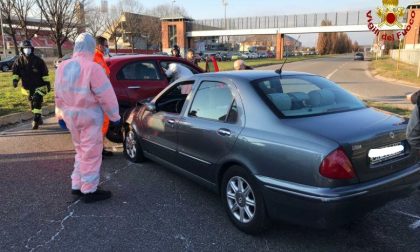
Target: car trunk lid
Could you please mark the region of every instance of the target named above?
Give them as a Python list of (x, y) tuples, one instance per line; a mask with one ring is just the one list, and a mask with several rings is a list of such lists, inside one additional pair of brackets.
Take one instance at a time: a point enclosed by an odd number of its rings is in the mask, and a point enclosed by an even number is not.
[(411, 149), (406, 139), (405, 132), (407, 124), (406, 120), (388, 113), (371, 108), (311, 117), (291, 119), (286, 119), (285, 123), (292, 127), (308, 132), (325, 137), (336, 142), (343, 147), (345, 151), (352, 163), (357, 176), (361, 182), (367, 181), (388, 175), (414, 165), (417, 161), (417, 157)]

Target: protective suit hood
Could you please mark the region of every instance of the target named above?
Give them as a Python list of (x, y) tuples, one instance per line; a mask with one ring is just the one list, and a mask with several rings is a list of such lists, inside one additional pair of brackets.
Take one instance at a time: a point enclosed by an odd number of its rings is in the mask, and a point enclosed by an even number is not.
[(73, 58), (76, 57), (83, 57), (88, 58), (93, 61), (94, 54), (95, 52), (96, 42), (92, 35), (88, 33), (82, 33), (77, 36), (75, 43), (73, 54)]

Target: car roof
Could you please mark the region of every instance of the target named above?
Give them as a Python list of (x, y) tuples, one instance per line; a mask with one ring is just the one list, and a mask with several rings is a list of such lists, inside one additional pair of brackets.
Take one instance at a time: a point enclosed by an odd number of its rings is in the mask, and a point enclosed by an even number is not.
[[(260, 79), (271, 78), (281, 76), (273, 70), (244, 70), (242, 71), (232, 71), (220, 72), (204, 73), (196, 75), (197, 76), (210, 77), (225, 78), (240, 79), (248, 81), (252, 81)], [(304, 72), (288, 71), (283, 71), (281, 75), (284, 76), (294, 76), (298, 75), (315, 76), (317, 76), (313, 74)]]
[(109, 58), (107, 60), (112, 62), (115, 61), (125, 60), (136, 59), (176, 59), (181, 59), (179, 58), (178, 58), (170, 56), (153, 54), (133, 54), (129, 55), (116, 55)]

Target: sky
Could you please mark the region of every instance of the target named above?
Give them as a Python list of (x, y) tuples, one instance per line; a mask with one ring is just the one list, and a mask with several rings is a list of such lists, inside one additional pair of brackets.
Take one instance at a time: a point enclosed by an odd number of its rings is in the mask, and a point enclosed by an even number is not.
[[(350, 11), (359, 10), (367, 10), (382, 6), (382, 0), (351, 0), (347, 1), (343, 0), (277, 0), (228, 0), (227, 13), (227, 17), (246, 17), (280, 15), (301, 14)], [(224, 18), (224, 7), (221, 0), (175, 0), (175, 4), (184, 7), (190, 16), (195, 19)], [(370, 33), (348, 33), (353, 40), (357, 40), (361, 44), (367, 45), (371, 44), (373, 37)], [(157, 5), (164, 4), (172, 5), (173, 0), (138, 0), (146, 8), (152, 8)], [(303, 35), (300, 40), (307, 46), (313, 46), (316, 39), (317, 35)], [(405, 7), (420, 0), (400, 0), (399, 5)], [(119, 0), (108, 0), (109, 5), (115, 4)], [(100, 0), (96, 1), (100, 4)]]

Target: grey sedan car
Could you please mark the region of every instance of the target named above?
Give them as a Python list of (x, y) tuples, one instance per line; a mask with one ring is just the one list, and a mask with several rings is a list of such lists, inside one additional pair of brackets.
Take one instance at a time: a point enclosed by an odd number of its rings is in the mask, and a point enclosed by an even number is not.
[(282, 220), (299, 224), (320, 227), (330, 227), (342, 225), (394, 199), (405, 197), (416, 190), (420, 182), (420, 167), (417, 162), (417, 156), (405, 139), (406, 120), (369, 107), (334, 83), (322, 77), (305, 73), (265, 71), (239, 71), (201, 74), (177, 82), (169, 86), (153, 99), (140, 102), (125, 120), (124, 152), (129, 160), (139, 162), (149, 159), (175, 170), (219, 193), (228, 216), (239, 229), (247, 233), (259, 233), (273, 220)]

